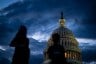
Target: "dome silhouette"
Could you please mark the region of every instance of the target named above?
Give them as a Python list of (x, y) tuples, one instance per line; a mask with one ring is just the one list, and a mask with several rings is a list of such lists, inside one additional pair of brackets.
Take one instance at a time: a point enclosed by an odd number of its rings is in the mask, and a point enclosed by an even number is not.
[[(59, 22), (60, 26), (59, 27), (54, 30), (53, 30), (52, 34), (58, 33), (60, 36), (60, 40), (59, 44), (63, 46), (65, 49), (65, 53), (64, 54), (68, 64), (82, 64), (81, 53), (81, 51), (78, 46), (79, 44), (77, 40), (76, 40), (74, 35), (73, 35), (72, 31), (65, 27), (67, 26), (63, 25), (65, 24), (65, 21), (62, 17), (60, 20), (60, 24)], [(45, 59), (48, 59), (48, 55), (46, 53), (48, 48), (54, 44), (54, 42), (52, 40), (52, 35), (51, 35), (48, 41), (47, 47), (45, 51)]]

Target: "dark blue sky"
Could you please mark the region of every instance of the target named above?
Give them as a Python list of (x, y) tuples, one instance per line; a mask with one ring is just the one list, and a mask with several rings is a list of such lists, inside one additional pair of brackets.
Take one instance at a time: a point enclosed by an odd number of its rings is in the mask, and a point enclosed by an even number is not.
[(13, 3), (19, 0), (0, 0), (0, 9), (4, 8)]
[[(1, 49), (5, 49), (7, 48), (1, 46), (8, 46), (8, 45), (17, 32), (20, 25), (23, 24), (27, 27), (28, 31), (28, 37), (33, 38), (39, 41), (39, 42), (46, 41), (54, 29), (55, 29), (59, 26), (58, 24), (60, 16), (60, 12), (63, 11), (64, 13), (64, 17), (66, 21), (66, 25), (69, 29), (73, 31), (73, 33), (78, 41), (80, 45), (81, 50), (82, 48), (83, 60), (84, 62), (93, 63), (91, 62), (96, 62), (96, 43), (96, 10), (96, 1), (94, 0), (31, 0), (10, 0), (1, 0), (0, 3), (0, 36), (0, 43)], [(88, 52), (90, 52), (91, 51), (90, 55)], [(87, 56), (89, 57), (86, 57)]]

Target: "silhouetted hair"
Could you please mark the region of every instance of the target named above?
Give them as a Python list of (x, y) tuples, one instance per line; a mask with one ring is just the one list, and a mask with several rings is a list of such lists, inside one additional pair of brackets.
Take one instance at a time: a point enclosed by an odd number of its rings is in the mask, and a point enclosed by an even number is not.
[(22, 36), (26, 36), (27, 32), (27, 28), (23, 25), (22, 24), (17, 34), (17, 36), (22, 35)]
[(17, 45), (21, 43), (19, 42), (23, 40), (24, 42), (24, 39), (28, 38), (26, 37), (27, 33), (27, 28), (23, 25), (21, 25), (20, 28), (17, 33), (15, 37), (12, 41), (10, 45), (10, 46), (14, 47), (19, 46)]

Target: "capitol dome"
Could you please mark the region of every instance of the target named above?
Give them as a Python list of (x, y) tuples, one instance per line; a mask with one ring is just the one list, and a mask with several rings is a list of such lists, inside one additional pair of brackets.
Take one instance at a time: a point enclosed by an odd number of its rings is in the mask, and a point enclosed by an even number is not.
[[(53, 31), (52, 34), (57, 33), (60, 35), (60, 40), (59, 44), (63, 46), (65, 49), (65, 53), (64, 53), (68, 63), (71, 64), (82, 64), (81, 57), (81, 52), (78, 46), (79, 44), (75, 38), (75, 37), (72, 32), (72, 31), (65, 27), (67, 26), (63, 25), (65, 24), (65, 19), (64, 21), (63, 16), (61, 13), (61, 19), (59, 21), (60, 26)], [(52, 36), (51, 35), (48, 41), (48, 46), (47, 44), (48, 47), (47, 48), (53, 45), (54, 44), (52, 40)], [(47, 55), (46, 54), (45, 58), (49, 57)], [(47, 49), (46, 50), (47, 52)]]

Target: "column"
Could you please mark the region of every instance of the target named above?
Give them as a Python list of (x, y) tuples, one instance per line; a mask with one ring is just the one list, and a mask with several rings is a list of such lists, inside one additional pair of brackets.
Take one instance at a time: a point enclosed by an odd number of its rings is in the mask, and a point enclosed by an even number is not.
[(69, 60), (69, 51), (67, 51), (67, 57)]

